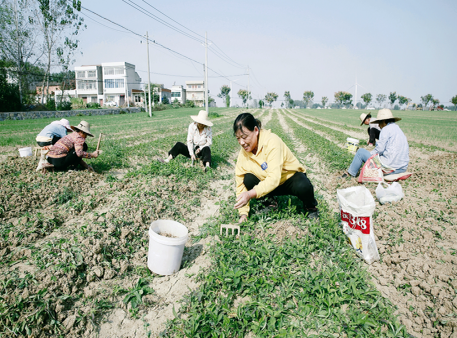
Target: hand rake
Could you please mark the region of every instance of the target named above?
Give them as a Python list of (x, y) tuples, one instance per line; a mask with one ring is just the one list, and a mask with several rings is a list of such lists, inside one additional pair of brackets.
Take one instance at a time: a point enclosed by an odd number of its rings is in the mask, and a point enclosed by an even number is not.
[[(220, 233), (221, 237), (223, 234), (224, 236), (235, 235), (239, 236), (240, 234), (240, 227), (239, 225), (227, 224), (221, 224), (220, 229)], [(236, 231), (237, 229), (237, 233)]]

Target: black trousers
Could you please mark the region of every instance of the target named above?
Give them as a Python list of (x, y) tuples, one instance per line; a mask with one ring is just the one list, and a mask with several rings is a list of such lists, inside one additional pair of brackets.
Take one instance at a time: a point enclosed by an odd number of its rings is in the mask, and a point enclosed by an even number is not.
[[(188, 148), (185, 144), (181, 142), (177, 142), (169, 152), (168, 154), (173, 156), (172, 157), (174, 158), (180, 154), (188, 158), (191, 158)], [(201, 150), (197, 155), (196, 153), (196, 157), (201, 159), (204, 166), (208, 162), (211, 166), (211, 151), (209, 147), (205, 146)], [(197, 146), (194, 151), (195, 151), (200, 148)]]
[(380, 132), (378, 129), (369, 127), (367, 131), (369, 135), (369, 143), (373, 144), (374, 145), (379, 138)]
[[(74, 148), (72, 148), (65, 157), (61, 158), (56, 158), (48, 157), (47, 159), (49, 163), (53, 164), (55, 169), (58, 170), (65, 170), (71, 166), (75, 166), (76, 167), (80, 162), (82, 158), (78, 157)], [(87, 151), (88, 148), (86, 143), (85, 142), (82, 150)]]
[(42, 147), (46, 146), (53, 145), (59, 140), (61, 139), (61, 137), (55, 136), (53, 136), (52, 140), (49, 142), (39, 142), (37, 141), (38, 146)]
[[(305, 173), (300, 172), (296, 172), (293, 176), (280, 185), (266, 196), (270, 197), (277, 196), (290, 195), (298, 197), (302, 201), (305, 210), (315, 209), (318, 204), (314, 196), (314, 189), (311, 183), (307, 177)], [(245, 174), (243, 183), (248, 190), (251, 190), (255, 186), (260, 183), (260, 180), (254, 175), (250, 173)]]

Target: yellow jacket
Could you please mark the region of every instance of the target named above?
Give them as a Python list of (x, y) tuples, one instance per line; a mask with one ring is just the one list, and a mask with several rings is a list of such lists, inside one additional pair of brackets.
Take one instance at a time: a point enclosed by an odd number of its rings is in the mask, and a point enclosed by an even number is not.
[[(259, 134), (258, 149), (256, 155), (241, 148), (238, 157), (235, 170), (236, 176), (236, 195), (238, 196), (247, 190), (243, 182), (245, 173), (250, 173), (256, 176), (260, 181), (258, 185), (254, 187), (258, 199), (268, 194), (291, 177), (297, 172), (306, 172), (305, 168), (302, 166), (284, 142), (275, 134), (269, 130), (261, 129)], [(249, 215), (249, 203), (238, 210), (240, 215)]]

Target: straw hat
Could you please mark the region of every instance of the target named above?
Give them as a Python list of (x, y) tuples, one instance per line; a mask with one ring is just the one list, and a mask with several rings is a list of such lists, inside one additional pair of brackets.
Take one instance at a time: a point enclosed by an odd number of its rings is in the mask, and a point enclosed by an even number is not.
[(77, 126), (71, 126), (71, 128), (75, 131), (81, 131), (92, 137), (94, 137), (90, 132), (90, 125), (89, 123), (85, 121), (81, 121)]
[(361, 124), (362, 126), (367, 118), (371, 118), (371, 114), (368, 114), (362, 113), (359, 118), (360, 118), (361, 122)]
[(370, 121), (373, 123), (378, 123), (381, 121), (386, 120), (393, 119), (396, 121), (394, 122), (401, 120), (401, 118), (395, 117), (392, 114), (391, 110), (389, 109), (382, 109), (378, 111), (378, 113), (377, 117), (375, 121)]
[(213, 123), (208, 120), (208, 113), (205, 111), (207, 110), (200, 110), (198, 114), (199, 115), (192, 115), (191, 117), (194, 121), (198, 123), (203, 124), (210, 127), (213, 126)]

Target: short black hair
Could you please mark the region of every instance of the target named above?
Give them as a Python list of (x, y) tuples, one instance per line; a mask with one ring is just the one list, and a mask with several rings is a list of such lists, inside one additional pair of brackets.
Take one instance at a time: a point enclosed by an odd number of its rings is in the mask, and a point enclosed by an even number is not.
[(234, 122), (233, 128), (234, 134), (235, 135), (240, 129), (241, 131), (243, 127), (253, 132), (256, 126), (260, 131), (261, 127), (261, 121), (255, 118), (252, 114), (248, 113), (243, 113), (239, 115), (238, 115)]

